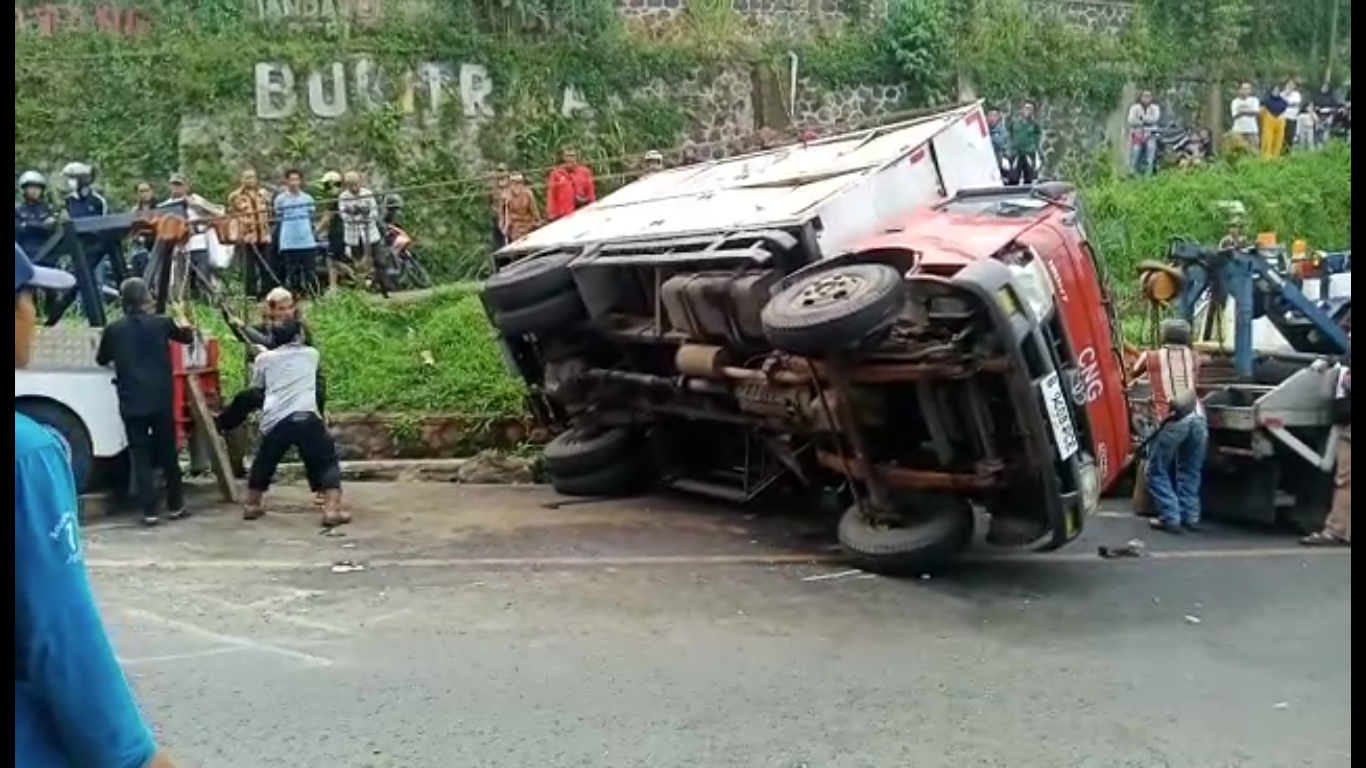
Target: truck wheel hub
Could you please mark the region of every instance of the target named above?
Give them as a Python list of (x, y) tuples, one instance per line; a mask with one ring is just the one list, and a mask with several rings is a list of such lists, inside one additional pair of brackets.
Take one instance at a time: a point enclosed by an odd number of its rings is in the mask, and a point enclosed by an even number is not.
[(815, 308), (845, 301), (863, 286), (863, 280), (856, 276), (839, 273), (834, 273), (815, 281), (801, 291), (798, 297), (798, 302), (802, 307)]

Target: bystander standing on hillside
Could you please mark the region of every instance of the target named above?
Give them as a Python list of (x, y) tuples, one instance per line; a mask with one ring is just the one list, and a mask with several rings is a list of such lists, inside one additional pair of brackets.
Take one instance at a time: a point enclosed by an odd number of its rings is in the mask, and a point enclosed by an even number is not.
[(388, 298), (391, 292), (391, 273), (379, 225), (381, 212), (379, 199), (372, 190), (365, 186), (359, 172), (350, 171), (343, 174), (342, 189), (338, 197), (338, 208), (344, 228), (345, 244), (354, 262), (369, 270), (376, 285), (384, 297)]
[(1026, 100), (1022, 105), (1018, 114), (1010, 123), (1009, 128), (1010, 141), (1009, 146), (1009, 153), (1011, 168), (1009, 183), (1016, 185), (1033, 185), (1038, 179), (1043, 136), (1043, 130), (1037, 118), (1037, 104), (1031, 100)]
[(1285, 149), (1286, 135), (1286, 112), (1288, 106), (1281, 86), (1274, 86), (1262, 101), (1260, 154), (1265, 159), (1281, 157)]
[(1231, 135), (1245, 145), (1247, 150), (1256, 153), (1260, 147), (1260, 133), (1261, 105), (1260, 100), (1255, 94), (1251, 83), (1245, 82), (1239, 86), (1238, 94), (1230, 101)]
[(541, 216), (534, 192), (530, 189), (521, 173), (512, 173), (509, 177), (509, 185), (505, 195), (504, 212), (505, 237), (508, 243), (512, 243), (529, 234), (541, 225)]
[(505, 201), (509, 177), (508, 167), (504, 164), (498, 164), (495, 168), (488, 181), (488, 198), (490, 214), (492, 247), (495, 252), (506, 246)]
[(1280, 149), (1280, 154), (1285, 154), (1293, 149), (1297, 141), (1297, 130), (1300, 116), (1305, 110), (1305, 102), (1297, 81), (1291, 78), (1286, 81), (1281, 90), (1281, 97), (1285, 103), (1283, 117), (1285, 124), (1285, 132)]
[(1156, 166), (1158, 138), (1158, 131), (1161, 121), (1161, 107), (1155, 102), (1151, 91), (1145, 89), (1130, 107), (1127, 116), (1130, 150), (1129, 149), (1130, 172), (1135, 175), (1152, 175)]
[(234, 260), (242, 267), (246, 294), (258, 298), (262, 296), (277, 284), (280, 278), (281, 269), (272, 241), (272, 208), (270, 196), (260, 183), (255, 169), (243, 169), (239, 179), (239, 186), (230, 193), (227, 199), (227, 206), (230, 217), (228, 224), (228, 239), (234, 249)]
[(552, 221), (567, 216), (575, 211), (596, 201), (596, 183), (592, 170), (579, 161), (577, 151), (571, 147), (565, 147), (561, 153), (561, 163), (551, 170), (548, 176), (546, 194), (546, 215)]
[(313, 222), (316, 212), (316, 204), (313, 197), (305, 191), (303, 173), (297, 169), (290, 169), (285, 174), (284, 189), (275, 196), (272, 208), (279, 230), (275, 261), (283, 272), (281, 279), (286, 288), (302, 298), (319, 294), (316, 259), (318, 250), (313, 231)]

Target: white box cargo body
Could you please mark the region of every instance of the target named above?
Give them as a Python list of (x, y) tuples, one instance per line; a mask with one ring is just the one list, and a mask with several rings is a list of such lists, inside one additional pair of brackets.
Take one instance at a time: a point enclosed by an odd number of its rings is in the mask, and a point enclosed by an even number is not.
[(979, 102), (920, 118), (724, 160), (661, 171), (628, 185), (569, 216), (553, 222), (502, 249), (496, 259), (502, 264), (536, 252), (581, 250), (598, 243), (665, 239), (718, 232), (761, 231), (814, 222), (822, 252), (830, 256), (911, 210), (927, 205), (965, 189), (1000, 186), (1002, 179), (982, 107)]

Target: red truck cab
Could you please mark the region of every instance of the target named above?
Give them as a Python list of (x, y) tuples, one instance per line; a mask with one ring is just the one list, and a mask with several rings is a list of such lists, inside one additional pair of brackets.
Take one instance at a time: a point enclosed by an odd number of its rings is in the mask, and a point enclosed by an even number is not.
[(1017, 248), (1041, 266), (1053, 290), (1058, 341), (1065, 345), (1063, 361), (1073, 404), (1084, 409), (1080, 425), (1083, 439), (1098, 467), (1102, 490), (1115, 482), (1126, 467), (1131, 447), (1131, 420), (1126, 391), (1127, 378), (1121, 329), (1109, 288), (1107, 272), (1088, 238), (1084, 214), (1072, 189), (1064, 184), (1036, 190), (1010, 188), (963, 194), (910, 216), (903, 231), (910, 246), (920, 252), (920, 269), (952, 275), (975, 259), (997, 258)]

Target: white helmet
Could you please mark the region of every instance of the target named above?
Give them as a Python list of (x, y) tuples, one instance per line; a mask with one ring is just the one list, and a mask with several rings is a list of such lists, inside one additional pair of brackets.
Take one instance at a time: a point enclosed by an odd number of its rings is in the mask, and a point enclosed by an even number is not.
[(81, 162), (70, 162), (64, 166), (61, 172), (62, 176), (69, 178), (89, 178), (94, 176), (94, 170), (89, 164)]
[(343, 179), (341, 174), (335, 171), (328, 171), (321, 178), (321, 183), (326, 184), (334, 184), (338, 185), (342, 183)]
[(17, 186), (21, 189), (32, 187), (46, 188), (48, 186), (47, 181), (44, 175), (34, 170), (30, 170), (23, 173), (19, 178)]

